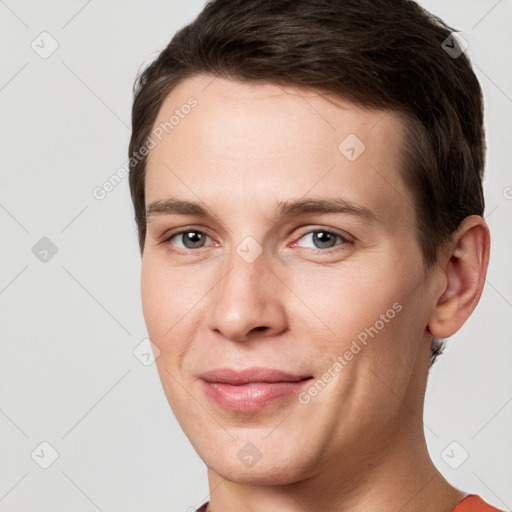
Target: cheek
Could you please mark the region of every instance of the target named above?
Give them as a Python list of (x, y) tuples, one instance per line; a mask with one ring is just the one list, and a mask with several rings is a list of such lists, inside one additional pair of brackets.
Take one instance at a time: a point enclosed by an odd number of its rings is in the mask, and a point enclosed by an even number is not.
[(307, 306), (300, 304), (294, 314), (295, 320), (299, 320), (315, 340), (315, 350), (322, 355), (322, 367), (328, 368), (345, 353), (350, 366), (367, 366), (372, 371), (377, 371), (384, 379), (394, 381), (398, 376), (395, 372), (411, 367), (422, 335), (419, 290), (414, 290), (412, 271), (400, 265), (400, 257), (381, 258), (379, 262), (349, 262), (336, 268), (320, 269), (315, 272), (298, 272), (293, 282), (294, 292)]
[(143, 257), (141, 273), (141, 297), (143, 314), (149, 337), (154, 344), (160, 349), (160, 356), (156, 361), (157, 365), (164, 365), (169, 368), (179, 365), (196, 334), (198, 328), (204, 320), (204, 315), (201, 306), (209, 288), (207, 276), (201, 275), (195, 270), (191, 268), (170, 268), (164, 257), (158, 254), (152, 254), (148, 251)]
[(144, 317), (150, 338), (154, 341), (153, 337), (160, 331), (159, 324), (163, 319), (162, 312), (165, 307), (163, 303), (161, 295), (162, 291), (162, 286), (154, 267), (144, 254), (141, 273), (141, 292), (142, 308)]
[(335, 339), (351, 339), (355, 337), (366, 328), (372, 327), (381, 316), (391, 309), (389, 316), (394, 316), (393, 304), (400, 299), (401, 292), (399, 283), (396, 276), (375, 265), (363, 265), (347, 262), (335, 268), (325, 269), (319, 268), (315, 271), (305, 272), (297, 272), (294, 281), (294, 292), (307, 306), (308, 317), (315, 318), (314, 322), (324, 326)]
[(186, 311), (185, 306), (186, 301), (183, 296), (183, 290), (187, 289), (180, 283), (176, 273), (163, 271), (159, 262), (150, 256), (144, 255), (141, 272), (141, 295), (143, 314), (150, 337), (161, 349), (165, 346), (162, 342), (172, 333), (173, 326), (182, 318)]

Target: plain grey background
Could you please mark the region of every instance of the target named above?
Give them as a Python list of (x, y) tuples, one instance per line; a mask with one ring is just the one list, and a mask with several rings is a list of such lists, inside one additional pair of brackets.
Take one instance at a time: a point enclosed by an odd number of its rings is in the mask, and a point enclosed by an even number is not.
[[(99, 201), (92, 193), (127, 162), (133, 80), (139, 68), (154, 58), (179, 28), (194, 18), (204, 1), (28, 1), (0, 0), (0, 122), (1, 152), (0, 197), (1, 248), (0, 297), (0, 512), (110, 511), (190, 511), (208, 499), (206, 469), (176, 421), (162, 391), (155, 365), (144, 365), (144, 340), (147, 336), (140, 301), (140, 259), (127, 178)], [(476, 493), (504, 511), (512, 508), (512, 349), (509, 320), (512, 316), (512, 235), (512, 177), (510, 167), (512, 96), (511, 47), (512, 0), (423, 0), (421, 4), (462, 32), (485, 95), (488, 152), (485, 183), (486, 215), (492, 234), (491, 258), (486, 287), (475, 313), (450, 343), (430, 374), (426, 400), (425, 427), (430, 454), (444, 476), (460, 489)]]

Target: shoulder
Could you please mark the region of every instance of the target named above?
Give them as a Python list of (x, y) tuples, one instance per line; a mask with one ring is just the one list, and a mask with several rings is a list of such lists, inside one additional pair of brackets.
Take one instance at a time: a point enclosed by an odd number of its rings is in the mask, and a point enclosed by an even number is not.
[(479, 496), (475, 495), (469, 495), (459, 503), (459, 505), (452, 512), (501, 512), (500, 510), (488, 504), (482, 500)]

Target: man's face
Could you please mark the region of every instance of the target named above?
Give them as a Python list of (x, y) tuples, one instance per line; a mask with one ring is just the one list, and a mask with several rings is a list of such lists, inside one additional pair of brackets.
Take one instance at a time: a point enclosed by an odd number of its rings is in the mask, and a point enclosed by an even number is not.
[[(172, 129), (149, 153), (144, 197), (150, 212), (143, 256), (141, 282), (143, 311), (150, 338), (161, 352), (156, 362), (167, 399), (183, 430), (202, 459), (215, 472), (240, 482), (279, 483), (293, 482), (321, 472), (361, 466), (392, 449), (395, 442), (419, 433), (430, 340), (425, 328), (436, 299), (432, 277), (424, 280), (422, 255), (416, 239), (413, 200), (399, 174), (399, 153), (402, 143), (402, 126), (395, 114), (365, 110), (338, 98), (334, 104), (315, 91), (269, 84), (246, 84), (199, 74), (183, 82), (169, 94), (160, 111), (155, 127), (175, 116)], [(229, 368), (239, 371), (254, 367), (279, 370), (309, 379), (294, 383), (247, 385), (207, 384), (199, 375), (214, 369)], [(154, 204), (172, 200), (197, 204), (207, 215), (189, 209), (168, 208), (165, 214)], [(336, 204), (339, 211), (324, 212), (310, 201)], [(181, 108), (192, 95), (198, 100), (194, 108)], [(286, 208), (307, 200), (310, 208)]]

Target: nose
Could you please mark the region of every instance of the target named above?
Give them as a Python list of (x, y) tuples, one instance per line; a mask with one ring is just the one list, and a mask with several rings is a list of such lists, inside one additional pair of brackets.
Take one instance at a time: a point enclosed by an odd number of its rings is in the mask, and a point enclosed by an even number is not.
[(279, 276), (277, 272), (270, 267), (264, 252), (259, 255), (254, 261), (248, 262), (233, 250), (223, 276), (209, 295), (210, 300), (207, 317), (208, 328), (233, 341), (248, 341), (265, 337), (273, 337), (285, 331), (288, 324), (285, 304), (289, 303), (289, 291), (284, 282), (283, 276)]

